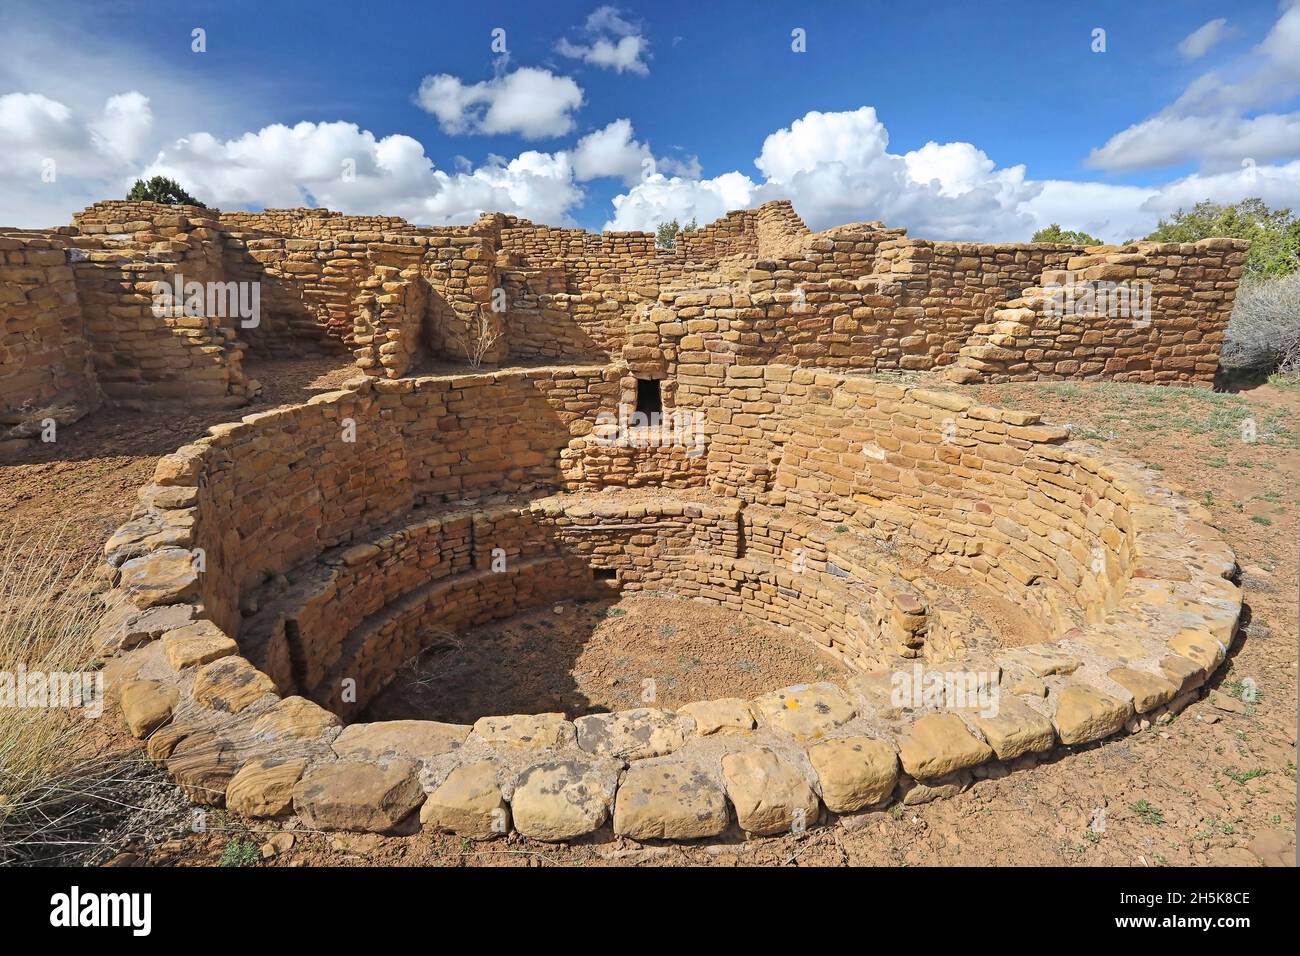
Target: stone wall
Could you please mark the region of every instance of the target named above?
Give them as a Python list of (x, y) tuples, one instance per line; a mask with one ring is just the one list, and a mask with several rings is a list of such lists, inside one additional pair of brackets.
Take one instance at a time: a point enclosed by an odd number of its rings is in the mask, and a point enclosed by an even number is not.
[(94, 373), (72, 269), (68, 262), (69, 240), (62, 234), (0, 229), (0, 452), (19, 450), (38, 438), (50, 420), (57, 426), (72, 423), (99, 406), (101, 397)]
[(1098, 250), (1070, 257), (1064, 264), (1043, 272), (1039, 283), (994, 312), (991, 322), (976, 326), (951, 373), (955, 381), (1000, 381), (1083, 378), (1166, 383), (1207, 383), (1213, 380), (1249, 243), (1241, 240), (1209, 239), (1190, 244), (1141, 242), (1115, 250)]
[[(603, 827), (633, 839), (715, 837), (732, 825), (759, 836), (815, 824), (821, 817), (952, 795), (983, 777), (1032, 766), (1045, 751), (1088, 743), (1170, 719), (1224, 659), (1242, 607), (1233, 558), (1201, 508), (1160, 488), (1156, 473), (1107, 457), (1024, 414), (975, 405), (960, 397), (801, 368), (729, 367), (720, 379), (677, 382), (675, 406), (708, 411), (707, 468), (674, 490), (552, 493), (591, 472), (573, 466), (591, 447), (600, 414), (622, 400), (622, 369), (551, 370), (359, 383), (299, 406), (248, 417), (162, 459), (133, 519), (106, 547), (119, 604), (104, 622), (103, 639), (123, 652), (108, 667), (127, 724), (193, 799), (259, 817), (294, 812), (315, 828), (390, 831), (418, 810), (423, 825), (481, 839), (514, 829), (535, 840), (573, 839)], [(602, 593), (602, 588), (671, 590), (764, 618), (839, 655), (855, 673), (845, 683), (787, 687), (753, 698), (569, 718), (560, 714), (485, 717), (471, 727), (405, 720), (339, 726), (440, 627), (463, 628), (551, 600)], [(967, 644), (917, 568), (959, 570), (1039, 614), (1054, 639), (1023, 646)], [(941, 678), (937, 697), (900, 702), (895, 677), (909, 660)], [(966, 704), (950, 678), (1000, 690), (993, 710)]]
[[(111, 402), (138, 406), (175, 402), (225, 407), (245, 403), (259, 388), (241, 372), (246, 351), (270, 355), (352, 351), (361, 372), (399, 379), (427, 362), (494, 365), (543, 361), (625, 362), (634, 374), (688, 380), (715, 366), (779, 364), (847, 370), (924, 371), (951, 367), (960, 380), (1083, 376), (1191, 384), (1212, 382), (1245, 251), (1243, 242), (1212, 239), (1188, 246), (1138, 243), (1124, 249), (928, 242), (871, 221), (810, 233), (787, 201), (735, 212), (680, 238), (675, 249), (656, 249), (650, 233), (593, 233), (538, 225), (504, 214), (485, 214), (471, 226), (426, 229), (389, 216), (347, 216), (321, 209), (277, 209), (251, 213), (114, 201), (88, 207), (64, 231), (81, 323), (68, 316), (40, 326), (52, 333), (9, 353), (5, 421), (58, 397), (89, 353), (98, 390)], [(150, 298), (154, 283), (176, 280), (258, 289), (259, 320), (246, 323), (211, 309), (158, 311)], [(1151, 313), (1141, 325), (1109, 312), (1053, 314), (1053, 297), (1105, 281), (1152, 283)], [(68, 304), (66, 280), (50, 274), (51, 292), (23, 291), (24, 309), (33, 295)]]

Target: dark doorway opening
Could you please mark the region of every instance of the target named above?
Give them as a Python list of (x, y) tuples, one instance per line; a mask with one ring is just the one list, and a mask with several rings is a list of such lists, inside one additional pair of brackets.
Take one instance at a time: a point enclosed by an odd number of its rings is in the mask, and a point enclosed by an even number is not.
[(637, 394), (635, 411), (647, 415), (662, 415), (662, 401), (661, 384), (660, 380), (642, 379), (637, 379)]

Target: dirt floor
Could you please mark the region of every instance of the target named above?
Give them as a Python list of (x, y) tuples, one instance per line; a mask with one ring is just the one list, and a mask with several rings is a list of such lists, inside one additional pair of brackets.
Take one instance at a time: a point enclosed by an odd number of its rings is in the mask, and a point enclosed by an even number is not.
[[(1089, 747), (999, 780), (983, 780), (956, 798), (857, 816), (797, 837), (748, 840), (739, 835), (714, 846), (644, 846), (603, 833), (578, 846), (546, 846), (516, 836), (484, 845), (423, 833), (408, 837), (332, 835), (246, 823), (213, 810), (197, 817), (159, 773), (141, 765), (136, 744), (105, 721), (94, 729), (104, 753), (122, 756), (121, 784), (79, 857), (83, 862), (155, 865), (784, 865), (1083, 865), (1150, 866), (1295, 864), (1298, 567), (1300, 485), (1300, 389), (1266, 386), (1241, 394), (1110, 384), (1063, 383), (964, 387), (959, 390), (990, 403), (1043, 412), (1045, 420), (1073, 425), (1078, 435), (1117, 453), (1148, 462), (1206, 507), (1237, 552), (1250, 610), (1250, 625), (1211, 684), (1217, 693), (1192, 705), (1167, 727)], [(194, 437), (220, 418), (145, 416), (114, 412), (97, 415), (65, 430), (59, 442), (0, 468), (0, 504), (11, 521), (32, 529), (74, 515), (73, 545), (97, 552), (109, 530), (126, 517), (157, 456)], [(295, 400), (353, 377), (349, 366), (313, 360), (249, 368), (266, 385), (268, 404)], [(677, 646), (640, 630), (635, 670), (658, 668), (678, 684), (659, 688), (661, 704), (697, 677), (677, 661)], [(595, 668), (576, 683), (596, 706), (627, 706)], [(595, 622), (592, 639), (617, 639), (617, 617)], [(767, 638), (756, 629), (742, 646), (761, 649)], [(646, 608), (645, 624), (672, 623)]]
[(709, 605), (674, 597), (628, 594), (618, 599), (559, 604), (517, 616), (491, 626), (442, 638), (412, 666), (402, 669), (363, 717), (367, 720), (412, 718), (467, 723), (488, 715), (561, 711), (571, 717), (645, 706), (675, 708), (693, 701), (729, 697), (751, 697), (790, 684), (836, 679), (847, 673), (845, 668), (806, 640), (791, 637), (773, 626)]

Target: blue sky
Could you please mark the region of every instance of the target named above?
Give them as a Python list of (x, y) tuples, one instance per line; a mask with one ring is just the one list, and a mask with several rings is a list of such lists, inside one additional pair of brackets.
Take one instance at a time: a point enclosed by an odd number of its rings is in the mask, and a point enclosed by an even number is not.
[[(471, 221), (483, 207), (590, 228), (648, 228), (669, 217), (707, 221), (737, 206), (789, 197), (813, 227), (878, 218), (928, 238), (1020, 240), (1051, 219), (1119, 240), (1146, 230), (1161, 216), (1204, 197), (1230, 201), (1250, 194), (1300, 208), (1300, 5), (1272, 0), (1060, 3), (618, 3), (202, 3), (18, 3), (0, 7), (0, 151), (12, 159), (0, 173), (0, 224), (51, 225), (93, 200), (121, 194), (135, 176), (159, 171), (180, 179), (204, 200), (227, 209), (316, 203), (359, 213), (390, 213), (429, 223)], [(791, 50), (794, 29), (806, 31), (806, 52)], [(491, 48), (495, 29), (504, 30), (505, 56)], [(204, 30), (205, 51), (193, 51), (195, 28)]]

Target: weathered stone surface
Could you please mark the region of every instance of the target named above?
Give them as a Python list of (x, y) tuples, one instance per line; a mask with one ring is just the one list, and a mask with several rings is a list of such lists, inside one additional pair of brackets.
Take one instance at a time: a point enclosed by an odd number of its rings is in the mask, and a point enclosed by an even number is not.
[(229, 784), (243, 762), (232, 743), (214, 732), (205, 730), (188, 735), (174, 747), (166, 763), (167, 769), (177, 784), (191, 801), (201, 804), (219, 806), (223, 804)]
[(1050, 750), (1054, 746), (1056, 739), (1054, 727), (1050, 720), (1021, 701), (1010, 695), (999, 695), (996, 714), (987, 716), (977, 711), (970, 712), (969, 716), (1000, 760), (1011, 760), (1026, 753)]
[(1176, 654), (1194, 661), (1209, 673), (1213, 672), (1226, 657), (1226, 648), (1214, 635), (1206, 631), (1188, 629), (1180, 632), (1168, 641), (1168, 647)]
[(162, 726), (150, 734), (145, 744), (146, 754), (151, 761), (158, 765), (164, 765), (177, 745), (197, 730), (193, 726), (180, 724), (173, 722)]
[(197, 666), (238, 653), (237, 643), (211, 621), (200, 620), (170, 631), (162, 636), (164, 652), (173, 669), (179, 671), (185, 668)]
[(717, 835), (726, 829), (729, 819), (726, 796), (721, 786), (698, 765), (684, 762), (649, 762), (633, 764), (626, 772), (619, 786), (615, 803), (613, 829), (614, 833), (640, 840), (653, 839), (688, 840)]
[(191, 551), (179, 548), (161, 548), (146, 555), (122, 563), (120, 587), (129, 594), (132, 602), (141, 609), (182, 602), (197, 597), (199, 588), (198, 574), (193, 567)]
[(898, 778), (898, 760), (894, 748), (887, 743), (864, 736), (855, 736), (823, 741), (808, 748), (809, 759), (818, 776), (824, 802), (828, 809), (839, 813), (856, 811), (881, 802), (892, 793)]
[(243, 766), (229, 782), (226, 793), (226, 806), (230, 810), (249, 817), (275, 817), (292, 811), (293, 788), (308, 765), (307, 758), (266, 757), (253, 760)]
[(335, 714), (300, 696), (292, 696), (278, 701), (254, 722), (252, 732), (256, 738), (270, 740), (313, 740), (321, 737), (330, 729), (341, 726), (341, 720)]
[(421, 809), (420, 820), (425, 827), (474, 839), (484, 839), (507, 834), (510, 826), (509, 808), (502, 796), (496, 766), (490, 761), (480, 761), (456, 767), (441, 785), (429, 794)]
[(953, 714), (928, 714), (919, 718), (910, 728), (900, 742), (900, 756), (904, 769), (911, 775), (920, 780), (947, 775), (961, 769), (972, 767), (993, 758), (994, 752), (987, 744), (973, 736), (960, 718)]
[(972, 784), (972, 771), (963, 769), (944, 776), (928, 779), (924, 781), (912, 781), (903, 794), (902, 801), (905, 806), (919, 805), (938, 799), (945, 799), (958, 795)]
[(1068, 684), (1060, 693), (1054, 720), (1061, 742), (1068, 745), (1082, 744), (1103, 738), (1121, 730), (1133, 712), (1128, 702), (1114, 698), (1086, 685)]
[(599, 714), (582, 717), (575, 721), (578, 747), (597, 756), (634, 760), (669, 754), (682, 746), (690, 729), (690, 722), (669, 711), (643, 708), (609, 714)]
[(536, 749), (559, 748), (575, 744), (576, 737), (575, 725), (566, 719), (562, 713), (544, 713), (542, 714), (483, 717), (474, 723), (473, 732), (490, 744), (501, 747)]
[(1035, 677), (1040, 678), (1052, 675), (1063, 675), (1072, 673), (1081, 666), (1081, 661), (1076, 657), (1064, 651), (1044, 645), (1031, 645), (1002, 652), (1002, 656)]
[(1187, 658), (1176, 655), (1170, 655), (1161, 659), (1159, 663), (1161, 671), (1170, 682), (1179, 688), (1176, 696), (1201, 686), (1206, 678), (1206, 671), (1202, 666)]
[(793, 685), (762, 696), (752, 702), (754, 710), (764, 724), (801, 740), (821, 739), (829, 731), (853, 718), (857, 712), (856, 704), (842, 689), (830, 682), (807, 685)]
[(398, 757), (420, 761), (451, 752), (462, 744), (471, 730), (470, 726), (418, 720), (392, 720), (346, 726), (333, 743), (333, 750), (341, 759), (356, 760), (372, 760), (391, 757)]
[(536, 765), (526, 770), (514, 790), (510, 803), (516, 829), (525, 836), (545, 841), (563, 841), (594, 832), (607, 821), (617, 779), (617, 766), (607, 761), (595, 762), (574, 759), (548, 762)]
[(242, 657), (228, 656), (202, 666), (197, 673), (193, 689), (195, 700), (213, 710), (232, 713), (238, 713), (270, 694), (275, 694), (275, 687), (269, 678)]
[(1134, 696), (1134, 709), (1139, 713), (1145, 713), (1173, 699), (1179, 688), (1166, 679), (1149, 672), (1123, 667), (1110, 670), (1107, 676)]
[(418, 782), (415, 763), (409, 760), (394, 759), (382, 763), (353, 760), (341, 760), (310, 767), (293, 788), (293, 807), (308, 826), (323, 830), (347, 830), (382, 833), (392, 831), (419, 807), (426, 797)]
[(724, 755), (722, 765), (727, 794), (736, 811), (738, 825), (747, 832), (763, 835), (773, 835), (812, 826), (820, 816), (819, 800), (806, 780), (793, 766), (768, 749), (753, 749)]
[(97, 630), (96, 643), (105, 653), (132, 649), (157, 638), (162, 634), (191, 622), (194, 616), (194, 606), (189, 604), (163, 605), (142, 610), (127, 602), (122, 602), (108, 612)]
[(146, 737), (170, 719), (179, 697), (177, 689), (172, 685), (150, 680), (133, 680), (122, 684), (119, 694), (121, 710), (131, 734), (138, 738)]
[(725, 734), (746, 733), (755, 727), (755, 719), (749, 702), (739, 698), (724, 698), (715, 700), (690, 703), (679, 708), (679, 712), (692, 718), (695, 722), (696, 733), (703, 736), (719, 733)]

